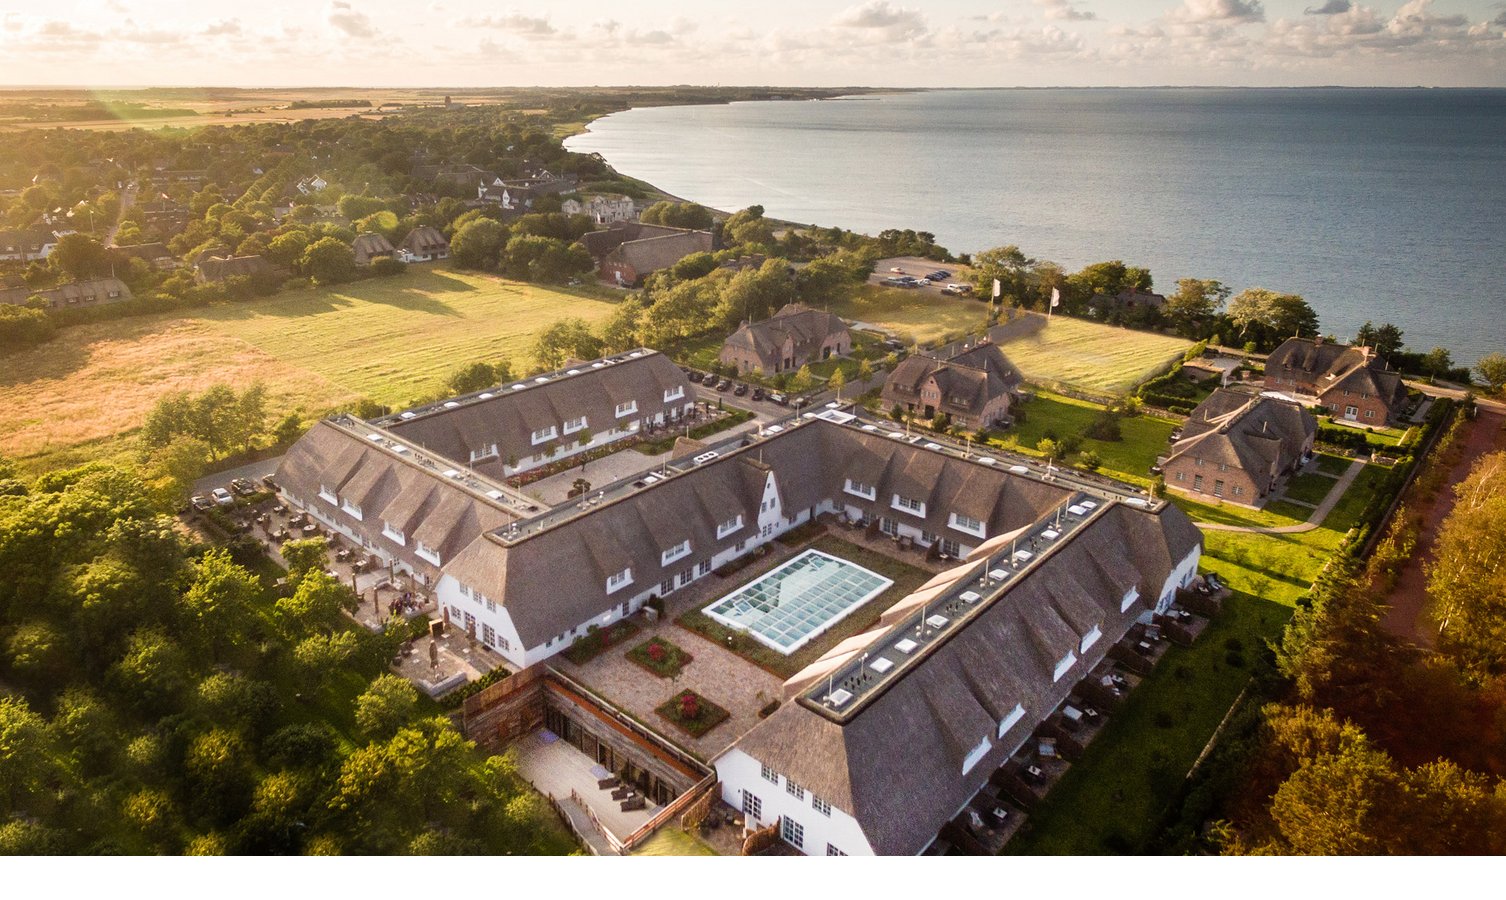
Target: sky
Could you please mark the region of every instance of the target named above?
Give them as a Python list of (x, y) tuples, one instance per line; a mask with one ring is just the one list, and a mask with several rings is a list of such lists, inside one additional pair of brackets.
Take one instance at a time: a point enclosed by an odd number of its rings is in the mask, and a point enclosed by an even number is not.
[(476, 86), (672, 84), (826, 86), (1271, 85), (1506, 86), (1506, 3), (1501, 0), (1003, 0), (763, 0), (756, 2), (661, 0), (581, 0), (508, 4), (508, 0), (265, 0), (55, 0), (45, 3), (0, 0), (0, 82), (11, 85), (124, 86)]

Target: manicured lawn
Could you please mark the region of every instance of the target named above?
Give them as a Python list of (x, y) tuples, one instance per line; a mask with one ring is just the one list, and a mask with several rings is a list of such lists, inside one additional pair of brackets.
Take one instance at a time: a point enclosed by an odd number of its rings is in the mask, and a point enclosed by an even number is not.
[(1331, 475), (1338, 476), (1343, 474), (1351, 464), (1352, 460), (1347, 458), (1330, 454), (1318, 454), (1317, 459), (1317, 467), (1320, 472)]
[[(838, 643), (873, 626), (883, 611), (903, 597), (913, 592), (932, 577), (929, 572), (868, 550), (840, 538), (840, 531), (818, 537), (808, 547), (849, 561), (892, 580), (894, 584), (886, 591), (854, 610), (836, 626), (790, 655), (785, 655), (740, 632), (730, 629), (711, 619), (700, 610), (685, 613), (676, 620), (678, 624), (724, 647), (729, 646), (738, 654), (783, 678), (787, 678), (804, 668)], [(737, 573), (726, 580), (726, 594), (753, 579)]]
[(671, 642), (659, 637), (654, 637), (630, 650), (625, 654), (629, 660), (662, 678), (670, 678), (677, 677), (686, 665), (692, 661), (692, 655)]
[(1192, 648), (1172, 647), (1151, 675), (1134, 691), (1103, 732), (1056, 785), (1005, 850), (1010, 855), (1080, 855), (1136, 852), (1152, 836), (1179, 784), (1250, 677), (1250, 667), (1267, 639), (1277, 635), (1291, 613), (1289, 607), (1241, 593), (1230, 598), (1223, 612)]
[(1244, 527), (1271, 527), (1288, 526), (1304, 522), (1311, 514), (1311, 510), (1290, 506), (1275, 508), (1276, 504), (1268, 504), (1264, 510), (1251, 509), (1227, 504), (1210, 503), (1188, 497), (1178, 492), (1169, 492), (1167, 497), (1197, 521)]
[(1317, 473), (1303, 473), (1292, 478), (1289, 482), (1284, 493), (1287, 498), (1316, 505), (1321, 503), (1333, 487), (1336, 479)]
[[(1084, 439), (1082, 450), (1091, 449), (1099, 455), (1101, 462), (1100, 471), (1111, 477), (1148, 486), (1152, 479), (1149, 469), (1158, 457), (1168, 452), (1170, 433), (1180, 424), (1170, 420), (1142, 415), (1120, 419), (1122, 440), (1115, 442)], [(1058, 438), (1081, 434), (1105, 408), (1101, 405), (1041, 390), (1034, 399), (1020, 407), (1025, 411), (1025, 419), (995, 441), (1001, 447), (1035, 456), (1042, 456), (1035, 448), (1042, 438), (1053, 435)]]
[(1343, 419), (1330, 421), (1325, 419), (1322, 424), (1361, 433), (1366, 436), (1371, 442), (1391, 446), (1399, 445), (1407, 432), (1403, 429), (1389, 427), (1374, 429), (1364, 429), (1348, 424)]
[(682, 691), (673, 698), (655, 709), (656, 713), (692, 737), (699, 737), (705, 734), (727, 719), (730, 714), (723, 708), (689, 689)]
[(173, 391), (202, 389), (219, 381), (241, 388), (258, 380), (266, 384), (271, 420), (300, 408), (308, 418), (364, 396), (394, 406), (440, 388), (450, 373), (469, 361), (510, 358), (517, 370), (532, 366), (531, 348), (539, 332), (561, 317), (579, 317), (595, 324), (610, 315), (617, 302), (594, 289), (556, 289), (434, 267), (414, 267), (400, 277), (364, 281), (331, 289), (304, 289), (257, 301), (229, 303), (198, 310), (69, 327), (48, 343), (7, 357), (0, 369), (0, 452), (33, 473), (95, 459), (122, 458), (134, 449), (130, 438), (156, 400)]
[(1311, 517), (1313, 510), (1284, 500), (1275, 500), (1267, 503), (1264, 510), (1271, 515), (1292, 520), (1299, 523), (1304, 522)]

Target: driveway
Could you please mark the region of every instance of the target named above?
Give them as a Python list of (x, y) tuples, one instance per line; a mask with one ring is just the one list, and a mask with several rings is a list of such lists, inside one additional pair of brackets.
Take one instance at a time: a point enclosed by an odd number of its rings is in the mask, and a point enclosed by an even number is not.
[(260, 485), (260, 479), (265, 475), (275, 473), (282, 459), (282, 454), (278, 456), (244, 464), (239, 466), (203, 476), (194, 482), (192, 494), (207, 494), (216, 487), (227, 487), (232, 480), (239, 477), (246, 478)]

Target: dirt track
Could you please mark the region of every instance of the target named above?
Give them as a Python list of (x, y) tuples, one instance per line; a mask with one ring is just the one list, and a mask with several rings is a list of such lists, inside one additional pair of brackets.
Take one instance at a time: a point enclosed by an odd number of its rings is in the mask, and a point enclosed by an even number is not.
[(1427, 602), (1425, 568), (1433, 559), (1433, 548), (1439, 526), (1454, 506), (1455, 496), (1451, 487), (1466, 477), (1478, 458), (1493, 451), (1506, 449), (1506, 415), (1481, 408), (1464, 441), (1464, 453), (1451, 471), (1444, 486), (1421, 511), (1423, 518), (1422, 529), (1418, 537), (1417, 551), (1403, 570), (1395, 588), (1389, 598), (1390, 608), (1382, 623), (1392, 634), (1412, 640), (1425, 647), (1432, 647), (1435, 629), (1425, 616)]

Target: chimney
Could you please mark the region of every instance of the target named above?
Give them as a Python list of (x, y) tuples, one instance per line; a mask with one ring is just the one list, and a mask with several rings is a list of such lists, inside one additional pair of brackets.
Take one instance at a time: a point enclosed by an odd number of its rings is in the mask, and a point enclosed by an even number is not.
[(1314, 346), (1322, 346), (1324, 342), (1324, 339), (1322, 335), (1319, 335), (1314, 338)]

